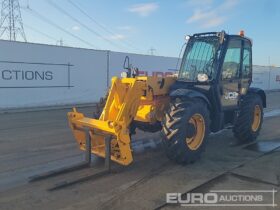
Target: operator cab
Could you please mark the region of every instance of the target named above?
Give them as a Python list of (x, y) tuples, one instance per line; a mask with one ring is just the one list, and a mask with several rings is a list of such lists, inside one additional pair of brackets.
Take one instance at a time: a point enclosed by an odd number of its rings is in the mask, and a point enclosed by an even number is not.
[(228, 35), (224, 31), (220, 32), (199, 33), (188, 37), (188, 41), (182, 60), (177, 82), (171, 87), (170, 97), (185, 97), (190, 98), (194, 97), (203, 98), (208, 104), (212, 118), (218, 119), (213, 121), (213, 130), (218, 130), (225, 124), (233, 122), (241, 100), (243, 95), (246, 95), (252, 80), (252, 41), (244, 36), (244, 32), (240, 33), (240, 35)]
[(251, 82), (252, 72), (252, 41), (248, 38), (244, 37), (244, 32), (240, 33), (240, 35), (228, 35), (223, 31), (221, 32), (215, 32), (195, 34), (193, 36), (189, 36), (188, 42), (184, 53), (178, 77), (178, 81), (175, 85), (177, 90), (178, 86), (184, 86), (187, 88), (198, 88), (203, 92), (207, 90), (213, 91), (217, 90), (217, 93), (207, 93), (208, 100), (212, 100), (212, 97), (219, 98), (221, 109), (233, 109), (237, 107), (240, 96), (246, 94), (246, 93)]
[[(189, 36), (188, 43), (183, 57), (178, 79), (182, 81), (193, 82), (205, 82), (199, 80), (201, 75), (206, 75), (202, 78), (209, 78), (205, 81), (210, 82), (219, 80), (221, 75), (225, 79), (231, 79), (241, 77), (243, 73), (247, 77), (251, 72), (252, 63), (251, 56), (251, 48), (252, 44), (250, 39), (244, 37), (244, 32), (240, 33), (242, 35), (228, 35), (224, 31), (216, 33), (217, 32), (194, 34), (193, 36)], [(243, 61), (244, 59), (244, 65), (242, 66)]]

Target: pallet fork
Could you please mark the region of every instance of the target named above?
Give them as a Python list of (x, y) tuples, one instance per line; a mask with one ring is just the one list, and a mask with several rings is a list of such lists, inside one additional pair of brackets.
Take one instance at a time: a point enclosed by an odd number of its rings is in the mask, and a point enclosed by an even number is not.
[[(39, 181), (60, 175), (68, 173), (86, 168), (90, 168), (94, 166), (92, 165), (91, 144), (91, 138), (89, 134), (89, 129), (84, 129), (84, 132), (88, 134), (87, 136), (86, 143), (86, 148), (84, 156), (85, 160), (80, 163), (56, 169), (29, 177), (29, 182), (35, 182)], [(111, 161), (110, 157), (111, 149), (110, 144), (111, 146), (111, 139), (112, 139), (110, 135), (109, 135), (105, 137), (105, 146), (106, 150), (105, 161), (105, 166), (103, 170), (89, 175), (80, 177), (76, 179), (55, 184), (54, 186), (48, 189), (48, 191), (58, 190), (59, 189), (73, 185), (77, 183), (83, 182), (92, 179), (98, 178), (111, 173)]]

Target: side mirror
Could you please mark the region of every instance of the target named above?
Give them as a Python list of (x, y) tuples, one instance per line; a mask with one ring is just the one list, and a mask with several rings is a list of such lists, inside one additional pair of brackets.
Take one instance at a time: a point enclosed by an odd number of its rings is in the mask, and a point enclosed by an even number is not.
[(130, 70), (130, 63), (129, 58), (130, 57), (126, 56), (124, 61), (123, 68), (128, 70), (129, 68)]

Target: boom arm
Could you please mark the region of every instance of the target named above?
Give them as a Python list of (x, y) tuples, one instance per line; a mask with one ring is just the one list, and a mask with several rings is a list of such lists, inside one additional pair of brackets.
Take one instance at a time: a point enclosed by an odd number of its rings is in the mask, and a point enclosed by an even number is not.
[(128, 165), (133, 161), (131, 148), (130, 147), (130, 126), (132, 121), (136, 120), (149, 123), (160, 120), (161, 116), (169, 101), (169, 88), (172, 83), (175, 82), (175, 78), (170, 77), (168, 78), (146, 77), (126, 78), (119, 79), (115, 77), (112, 80), (112, 85), (105, 106), (99, 119), (93, 119), (85, 117), (82, 113), (77, 112), (76, 109), (68, 113), (69, 124), (73, 132), (75, 138), (80, 147), (80, 149), (85, 150), (86, 138), (87, 133), (83, 130), (88, 127), (92, 145), (91, 152), (94, 154), (101, 157), (105, 157), (105, 140), (106, 136), (112, 136), (111, 147), (111, 160), (123, 165)]

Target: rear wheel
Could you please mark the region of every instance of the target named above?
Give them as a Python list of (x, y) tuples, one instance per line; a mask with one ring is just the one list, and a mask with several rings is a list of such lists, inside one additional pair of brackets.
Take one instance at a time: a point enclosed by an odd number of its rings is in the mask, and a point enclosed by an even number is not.
[(260, 132), (263, 120), (263, 106), (262, 101), (259, 95), (255, 94), (249, 94), (244, 97), (244, 98), (241, 104), (240, 111), (239, 115), (234, 126), (233, 131), (236, 138), (243, 142), (248, 142), (256, 140), (256, 139)]
[(209, 113), (206, 104), (201, 100), (197, 99), (193, 99), (193, 101), (175, 103), (171, 104), (170, 108), (167, 112), (162, 124), (163, 124), (162, 134), (164, 135), (162, 140), (168, 157), (172, 160), (182, 164), (187, 163), (193, 162), (198, 159), (205, 145), (206, 141), (205, 141), (209, 133), (209, 123), (210, 125)]

